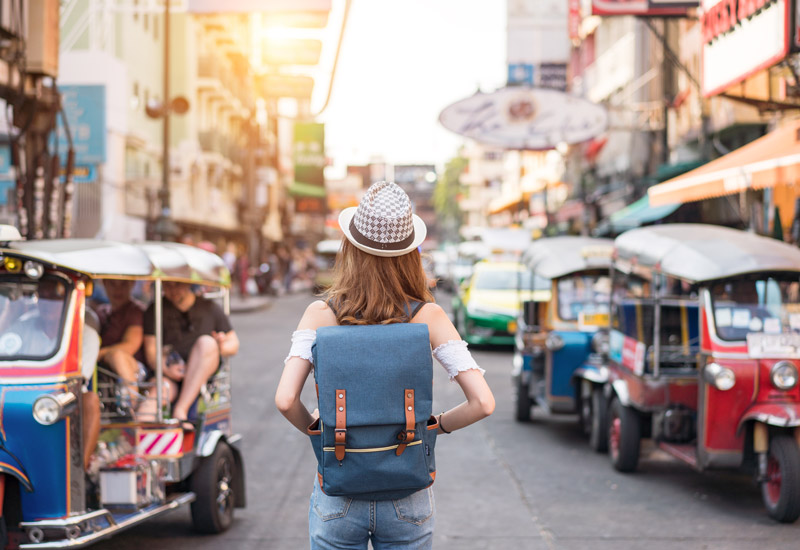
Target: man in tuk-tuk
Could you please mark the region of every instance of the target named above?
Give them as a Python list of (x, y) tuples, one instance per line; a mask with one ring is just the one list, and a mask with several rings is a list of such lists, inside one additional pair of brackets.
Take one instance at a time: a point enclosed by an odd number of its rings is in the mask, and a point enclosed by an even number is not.
[[(235, 355), (239, 348), (239, 340), (222, 308), (214, 302), (194, 293), (189, 284), (164, 281), (163, 286), (164, 300), (162, 313), (163, 343), (167, 349), (164, 355), (164, 373), (174, 384), (167, 380), (162, 390), (173, 405), (171, 417), (183, 421), (188, 420), (190, 410), (202, 387), (217, 371), (223, 358)], [(145, 357), (149, 366), (154, 369), (156, 361), (155, 306), (150, 304), (144, 316), (144, 343)], [(156, 411), (156, 399), (152, 394), (140, 407), (136, 417), (143, 420), (154, 418)]]

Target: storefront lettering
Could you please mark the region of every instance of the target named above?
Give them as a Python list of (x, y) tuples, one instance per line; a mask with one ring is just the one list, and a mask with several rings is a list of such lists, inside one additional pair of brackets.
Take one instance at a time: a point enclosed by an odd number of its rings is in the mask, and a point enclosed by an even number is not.
[(703, 39), (706, 44), (710, 43), (718, 37), (734, 30), (741, 22), (751, 18), (767, 5), (777, 2), (779, 0), (721, 0), (702, 15)]

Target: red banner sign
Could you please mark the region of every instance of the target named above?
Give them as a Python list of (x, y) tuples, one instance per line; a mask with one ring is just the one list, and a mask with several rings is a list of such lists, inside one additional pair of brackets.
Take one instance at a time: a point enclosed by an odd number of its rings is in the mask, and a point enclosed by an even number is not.
[(592, 0), (592, 14), (604, 16), (617, 15), (658, 16), (685, 16), (690, 9), (694, 9), (699, 7), (700, 2), (659, 0)]

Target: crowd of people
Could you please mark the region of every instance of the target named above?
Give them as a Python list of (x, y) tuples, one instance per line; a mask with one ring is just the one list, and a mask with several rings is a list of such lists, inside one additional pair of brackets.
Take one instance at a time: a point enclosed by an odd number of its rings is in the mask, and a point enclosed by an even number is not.
[(314, 279), (317, 269), (317, 265), (313, 249), (305, 241), (272, 243), (265, 245), (258, 255), (259, 261), (255, 264), (251, 262), (251, 256), (246, 247), (230, 240), (221, 247), (209, 241), (195, 241), (191, 236), (187, 235), (180, 239), (182, 243), (196, 246), (220, 255), (232, 276), (232, 282), (235, 292), (242, 297), (257, 295), (280, 295), (314, 288)]

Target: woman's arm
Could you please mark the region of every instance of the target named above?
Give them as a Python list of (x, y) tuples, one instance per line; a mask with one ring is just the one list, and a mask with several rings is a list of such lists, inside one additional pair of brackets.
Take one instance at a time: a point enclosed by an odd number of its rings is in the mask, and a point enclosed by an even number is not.
[[(455, 374), (454, 380), (458, 383), (466, 397), (466, 401), (442, 414), (440, 418), (440, 429), (439, 433), (443, 433), (442, 426), (449, 432), (465, 427), (482, 419), (492, 414), (495, 407), (495, 401), (491, 390), (485, 380), (482, 371), (473, 367), (477, 366), (471, 359), (468, 351), (464, 348), (460, 353), (464, 358), (468, 370), (464, 370)], [(431, 343), (433, 349), (451, 342), (460, 342), (461, 338), (456, 329), (443, 309), (435, 304), (427, 304), (420, 312), (414, 321), (428, 324)]]
[[(275, 403), (277, 408), (287, 419), (294, 426), (303, 433), (306, 433), (306, 428), (318, 417), (310, 413), (302, 403), (300, 397), (306, 381), (312, 369), (312, 365), (309, 360), (296, 356), (292, 356), (286, 361), (278, 386), (275, 397)], [(322, 326), (336, 325), (335, 315), (323, 301), (316, 301), (308, 306), (298, 325), (297, 330), (315, 330)]]

